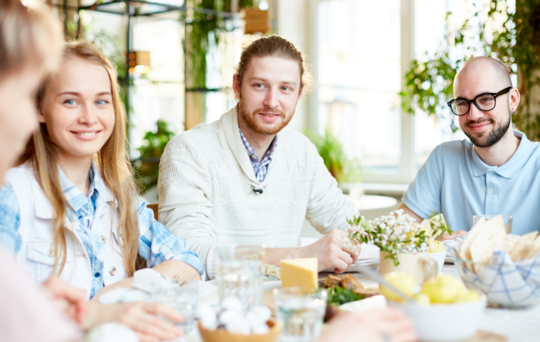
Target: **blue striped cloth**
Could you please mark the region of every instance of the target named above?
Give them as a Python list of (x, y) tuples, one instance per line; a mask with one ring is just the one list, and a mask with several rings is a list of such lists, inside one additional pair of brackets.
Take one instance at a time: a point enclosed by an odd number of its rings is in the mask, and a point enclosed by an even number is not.
[(495, 251), (493, 258), (489, 266), (480, 271), (478, 275), (470, 271), (464, 264), (456, 263), (456, 265), (463, 281), (468, 288), (474, 288), (486, 294), (489, 302), (503, 305), (514, 306), (526, 306), (535, 304), (540, 302), (540, 255), (528, 260), (514, 262), (506, 251)]

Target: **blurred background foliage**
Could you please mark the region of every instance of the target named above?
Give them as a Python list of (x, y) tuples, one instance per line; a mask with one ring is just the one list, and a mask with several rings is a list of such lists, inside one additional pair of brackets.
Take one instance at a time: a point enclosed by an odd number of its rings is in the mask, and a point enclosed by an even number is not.
[[(540, 0), (516, 0), (515, 12), (511, 11), (507, 1), (493, 0), (489, 4), (489, 8), (485, 17), (481, 8), (476, 8), (460, 28), (452, 32), (447, 32), (439, 49), (432, 57), (427, 55), (421, 60), (413, 60), (405, 78), (405, 91), (401, 92), (401, 105), (404, 112), (414, 114), (417, 109), (442, 118), (450, 114), (445, 103), (453, 97), (452, 90), (453, 80), (459, 68), (471, 57), (480, 55), (493, 57), (503, 62), (510, 72), (517, 75), (519, 90), (521, 94), (521, 103), (512, 120), (517, 128), (525, 133), (531, 141), (540, 141), (540, 100), (532, 95), (533, 90), (540, 85)], [(486, 29), (486, 24), (502, 14), (506, 18), (500, 28), (488, 33)], [(465, 38), (465, 32), (475, 32), (480, 45), (470, 46)], [(446, 17), (447, 23), (452, 13), (448, 12)], [(458, 129), (452, 121), (454, 131)]]
[(318, 135), (310, 131), (305, 132), (306, 135), (316, 147), (320, 156), (322, 157), (325, 165), (331, 174), (337, 181), (339, 183), (356, 183), (360, 182), (361, 168), (359, 160), (355, 158), (351, 158), (345, 153), (343, 145), (337, 137), (327, 128), (324, 133), (325, 134)]
[(134, 167), (136, 174), (136, 179), (140, 188), (140, 192), (143, 193), (153, 186), (157, 185), (159, 173), (159, 162), (162, 155), (167, 144), (175, 135), (175, 133), (169, 130), (166, 122), (162, 120), (158, 120), (156, 124), (157, 128), (155, 132), (150, 131), (145, 134), (142, 146), (138, 150), (140, 153), (140, 157), (134, 163)]

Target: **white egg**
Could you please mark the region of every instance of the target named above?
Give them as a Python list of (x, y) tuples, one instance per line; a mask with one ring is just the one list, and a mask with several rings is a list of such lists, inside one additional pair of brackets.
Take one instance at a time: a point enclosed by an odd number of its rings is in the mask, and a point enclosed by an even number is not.
[(262, 322), (266, 322), (271, 316), (271, 311), (268, 307), (264, 306), (260, 305), (262, 306), (256, 306), (252, 307), (250, 311), (253, 312), (259, 316), (262, 321)]
[(199, 319), (200, 322), (202, 326), (210, 330), (212, 330), (216, 329), (218, 325), (217, 318), (215, 315), (207, 315), (200, 318)]
[(208, 329), (213, 330), (217, 327), (217, 317), (215, 312), (210, 306), (206, 305), (202, 305), (198, 307), (196, 312), (196, 316), (204, 327)]
[(219, 319), (220, 323), (222, 324), (226, 324), (230, 322), (237, 321), (244, 321), (245, 319), (242, 313), (238, 311), (234, 310), (225, 310), (220, 314)]
[(250, 328), (248, 324), (244, 320), (240, 319), (241, 320), (232, 320), (226, 323), (225, 327), (228, 333), (234, 334), (249, 335), (250, 331)]
[(222, 309), (227, 310), (243, 311), (243, 306), (241, 302), (238, 298), (234, 297), (227, 297), (221, 302)]
[(251, 311), (250, 311), (246, 314), (245, 319), (246, 321), (251, 328), (265, 323), (265, 321), (258, 315), (255, 312)]
[(255, 326), (250, 330), (252, 330), (254, 334), (266, 334), (269, 332), (269, 328), (267, 324), (261, 324), (256, 326)]

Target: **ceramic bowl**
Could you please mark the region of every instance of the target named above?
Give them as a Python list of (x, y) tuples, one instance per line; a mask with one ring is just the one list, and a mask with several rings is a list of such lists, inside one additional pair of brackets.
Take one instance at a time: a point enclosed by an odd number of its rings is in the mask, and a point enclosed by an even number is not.
[(245, 335), (235, 334), (231, 334), (222, 329), (209, 330), (202, 326), (199, 321), (198, 326), (201, 337), (204, 342), (273, 342), (277, 341), (280, 333), (282, 329), (282, 324), (279, 322), (271, 318), (266, 324), (270, 327), (268, 334), (255, 334)]
[(389, 301), (389, 305), (401, 308), (405, 313), (413, 322), (419, 341), (445, 342), (450, 341), (462, 341), (474, 335), (483, 316), (486, 306), (486, 297), (482, 294), (481, 301), (466, 303), (442, 304), (418, 305), (393, 302)]

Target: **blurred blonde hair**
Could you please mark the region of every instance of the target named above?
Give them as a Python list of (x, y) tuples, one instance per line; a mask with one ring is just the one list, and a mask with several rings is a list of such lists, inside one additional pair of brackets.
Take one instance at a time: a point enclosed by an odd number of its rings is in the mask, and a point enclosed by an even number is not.
[[(62, 64), (76, 58), (103, 66), (107, 72), (110, 80), (115, 118), (115, 124), (111, 136), (102, 148), (94, 157), (94, 161), (105, 184), (112, 193), (116, 201), (116, 208), (112, 208), (111, 215), (117, 214), (119, 219), (117, 231), (121, 238), (119, 242), (121, 246), (122, 254), (126, 271), (129, 276), (133, 275), (138, 252), (138, 210), (136, 206), (138, 194), (126, 148), (126, 114), (119, 93), (116, 73), (110, 61), (93, 45), (87, 42), (79, 41), (66, 44), (63, 57)], [(59, 179), (57, 161), (58, 148), (48, 134), (46, 124), (41, 123), (40, 127), (28, 143), (26, 151), (21, 160), (21, 164), (28, 161), (32, 164), (38, 181), (47, 196), (51, 200), (54, 211), (53, 227), (54, 233), (55, 273), (60, 268), (58, 274), (62, 272), (66, 259), (66, 235), (69, 235), (72, 241), (76, 241), (71, 231), (65, 227), (64, 222), (67, 212), (68, 203), (64, 195)], [(37, 108), (43, 113), (50, 81), (50, 77), (42, 85), (37, 95)]]
[(59, 20), (53, 15), (51, 10), (45, 5), (41, 5), (34, 8), (25, 7), (20, 0), (0, 0), (0, 78), (9, 73), (18, 71), (32, 64), (42, 68), (45, 73), (53, 71), (59, 65), (63, 41), (63, 36)]

